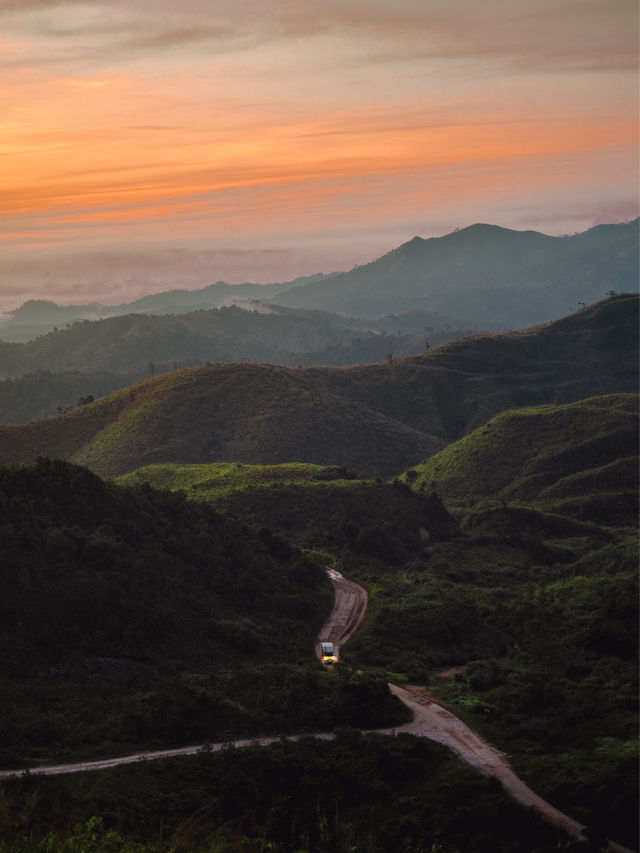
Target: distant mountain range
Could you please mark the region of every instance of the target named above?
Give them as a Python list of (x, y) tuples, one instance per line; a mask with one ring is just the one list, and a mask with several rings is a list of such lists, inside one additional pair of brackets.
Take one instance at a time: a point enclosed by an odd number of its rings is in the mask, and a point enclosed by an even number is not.
[(8, 314), (8, 319), (0, 323), (0, 340), (12, 342), (24, 342), (83, 320), (99, 320), (133, 314), (157, 315), (182, 314), (214, 308), (242, 300), (267, 300), (276, 293), (322, 279), (322, 274), (297, 278), (291, 282), (261, 285), (249, 283), (231, 285), (221, 281), (196, 290), (177, 289), (148, 295), (133, 301), (113, 306), (96, 303), (61, 306), (50, 300), (44, 299), (30, 300)]
[(155, 377), (64, 415), (21, 426), (0, 427), (0, 462), (29, 462), (41, 455), (76, 461), (110, 477), (155, 462), (206, 462), (232, 460), (258, 463), (305, 462), (346, 465), (362, 472), (387, 478), (409, 468), (504, 410), (533, 404), (571, 402), (600, 394), (638, 391), (638, 296), (624, 295), (610, 298), (553, 323), (519, 332), (477, 336), (444, 345), (422, 355), (351, 368), (292, 368), (244, 363), (216, 364)]
[(417, 237), (375, 261), (347, 272), (309, 276), (283, 283), (230, 285), (220, 281), (199, 290), (171, 290), (112, 307), (97, 304), (59, 306), (44, 299), (25, 302), (0, 329), (0, 423), (13, 424), (71, 409), (82, 399), (99, 397), (144, 379), (179, 369), (224, 361), (265, 363), (293, 366), (343, 366), (371, 363), (420, 353), (446, 342), (481, 332), (521, 328), (540, 322), (552, 321), (613, 293), (638, 292), (638, 220), (617, 225), (603, 225), (571, 237), (551, 237), (533, 231), (519, 232), (488, 225), (475, 225), (440, 238), (425, 240)]
[(533, 231), (519, 232), (491, 225), (477, 224), (440, 238), (424, 239), (417, 237), (370, 264), (318, 281), (295, 287), (272, 298), (281, 305), (318, 309), (362, 317), (375, 317), (394, 312), (424, 309), (502, 328), (518, 328), (535, 323), (546, 322), (601, 299), (610, 291), (637, 292), (639, 279), (638, 250), (639, 219), (629, 223), (597, 226), (584, 233), (565, 237), (552, 237)]
[(94, 320), (134, 313), (157, 314), (180, 314), (217, 307), (248, 298), (293, 308), (314, 309), (366, 320), (418, 310), (454, 317), (459, 325), (495, 329), (519, 328), (551, 320), (603, 298), (609, 292), (637, 292), (639, 279), (638, 249), (639, 219), (626, 223), (598, 226), (574, 236), (554, 237), (533, 231), (517, 231), (480, 223), (439, 238), (423, 239), (417, 236), (377, 260), (345, 272), (307, 276), (287, 282), (262, 285), (248, 283), (232, 285), (220, 281), (198, 290), (175, 290), (153, 294), (112, 307), (99, 304), (59, 306), (47, 300), (31, 300), (15, 310), (0, 328), (0, 340), (25, 341), (81, 319)]

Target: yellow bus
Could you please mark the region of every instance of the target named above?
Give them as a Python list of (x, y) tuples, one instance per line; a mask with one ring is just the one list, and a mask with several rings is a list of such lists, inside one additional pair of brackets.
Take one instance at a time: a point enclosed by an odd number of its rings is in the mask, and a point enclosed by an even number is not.
[(321, 652), (322, 656), (321, 658), (323, 665), (327, 666), (331, 666), (338, 661), (335, 652), (334, 645), (330, 642), (321, 642)]

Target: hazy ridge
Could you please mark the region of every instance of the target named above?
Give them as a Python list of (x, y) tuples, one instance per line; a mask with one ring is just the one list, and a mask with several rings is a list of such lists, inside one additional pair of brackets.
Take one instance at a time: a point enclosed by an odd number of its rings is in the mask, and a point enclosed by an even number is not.
[(445, 345), (418, 356), (351, 368), (301, 368), (235, 363), (186, 370), (151, 379), (62, 416), (20, 426), (0, 428), (0, 459), (6, 462), (29, 462), (41, 454), (82, 462), (103, 475), (121, 474), (152, 462), (244, 461), (256, 463), (305, 462), (346, 465), (364, 473), (391, 476), (426, 458), (504, 409), (547, 402), (568, 402), (603, 393), (637, 390), (637, 296), (617, 296), (550, 324), (511, 334), (478, 336)]

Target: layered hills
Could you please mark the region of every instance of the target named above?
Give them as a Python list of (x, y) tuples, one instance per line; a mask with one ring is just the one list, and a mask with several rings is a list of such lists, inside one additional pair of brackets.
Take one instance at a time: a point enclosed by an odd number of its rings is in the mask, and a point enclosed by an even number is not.
[(0, 424), (21, 423), (74, 407), (83, 398), (99, 396), (159, 374), (218, 361), (243, 361), (295, 366), (349, 366), (412, 355), (473, 333), (523, 328), (534, 323), (547, 322), (618, 292), (638, 292), (638, 220), (617, 225), (603, 225), (571, 237), (552, 237), (532, 231), (520, 232), (488, 225), (475, 225), (436, 239), (415, 238), (374, 261), (342, 273), (312, 275), (284, 283), (263, 285), (216, 283), (197, 290), (176, 290), (152, 294), (113, 307), (96, 304), (60, 306), (47, 300), (29, 300), (0, 325)]
[(248, 283), (231, 285), (222, 281), (194, 290), (178, 289), (152, 294), (115, 306), (97, 304), (60, 306), (48, 300), (30, 300), (14, 310), (0, 326), (0, 339), (7, 341), (26, 341), (78, 320), (92, 320), (142, 313), (150, 315), (181, 314), (226, 305), (244, 299), (266, 301), (282, 306), (320, 310), (350, 317), (370, 319), (418, 310), (435, 312), (493, 329), (518, 328), (550, 320), (603, 298), (607, 292), (635, 292), (638, 288), (638, 246), (639, 220), (612, 225), (600, 225), (583, 233), (557, 238), (533, 231), (516, 231), (493, 225), (476, 224), (438, 238), (423, 239), (417, 236), (378, 259), (345, 272), (310, 275), (286, 282), (263, 285)]
[(450, 318), (423, 311), (399, 317), (393, 316), (377, 321), (363, 322), (320, 311), (290, 309), (254, 301), (218, 309), (166, 316), (135, 314), (94, 321), (84, 321), (25, 343), (0, 343), (0, 376), (17, 377), (43, 369), (54, 372), (79, 371), (87, 374), (107, 371), (138, 379), (192, 365), (215, 361), (254, 361), (293, 365), (342, 365), (382, 360), (390, 353), (395, 356), (423, 351), (427, 337), (433, 346), (462, 336), (478, 329), (477, 325), (460, 325)]
[(7, 319), (0, 324), (0, 339), (7, 341), (27, 341), (78, 321), (102, 319), (130, 314), (141, 313), (149, 315), (178, 314), (210, 309), (241, 299), (263, 300), (274, 294), (290, 287), (300, 286), (322, 278), (322, 274), (298, 278), (290, 282), (264, 285), (250, 283), (231, 285), (221, 281), (196, 290), (177, 289), (150, 294), (135, 300), (117, 305), (105, 305), (100, 303), (61, 305), (47, 299), (31, 299), (7, 314)]
[(76, 407), (83, 398), (100, 397), (146, 378), (181, 368), (221, 361), (274, 363), (292, 366), (361, 364), (411, 354), (472, 333), (478, 329), (426, 311), (391, 316), (374, 321), (361, 321), (319, 311), (295, 310), (249, 300), (238, 305), (169, 316), (136, 314), (93, 321), (83, 320), (25, 343), (0, 342), (0, 375), (7, 377), (0, 384), (0, 423), (22, 423)]
[(614, 391), (635, 392), (638, 380), (638, 297), (621, 294), (550, 324), (508, 334), (476, 336), (450, 343), (417, 356), (350, 368), (291, 368), (258, 364), (222, 363), (181, 371), (147, 380), (68, 414), (25, 425), (0, 427), (0, 461), (27, 462), (42, 454), (83, 463), (104, 476), (118, 475), (150, 463), (239, 461), (257, 463), (307, 462), (350, 466), (360, 472), (385, 477), (394, 475), (430, 456), (504, 409), (551, 402), (569, 402)]

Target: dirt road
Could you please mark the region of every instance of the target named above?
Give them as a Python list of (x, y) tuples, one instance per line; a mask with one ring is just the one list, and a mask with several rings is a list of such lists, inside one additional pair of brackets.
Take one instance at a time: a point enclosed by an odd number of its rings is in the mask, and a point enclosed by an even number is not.
[(368, 599), (367, 591), (360, 585), (347, 579), (339, 572), (332, 568), (327, 568), (327, 573), (333, 585), (335, 596), (333, 609), (328, 619), (319, 633), (315, 649), (317, 658), (321, 658), (320, 642), (332, 642), (335, 650), (335, 656), (339, 659), (340, 648), (354, 632), (364, 617), (366, 610)]
[[(497, 777), (507, 793), (523, 805), (534, 809), (545, 819), (575, 836), (581, 836), (586, 827), (555, 808), (536, 794), (514, 774), (503, 756), (471, 730), (465, 723), (442, 707), (415, 692), (390, 684), (390, 691), (413, 711), (414, 717), (411, 723), (395, 728), (394, 732), (405, 732), (439, 742), (452, 750), (466, 763), (477, 768), (481, 773)], [(611, 847), (620, 851), (626, 850), (620, 847)]]

